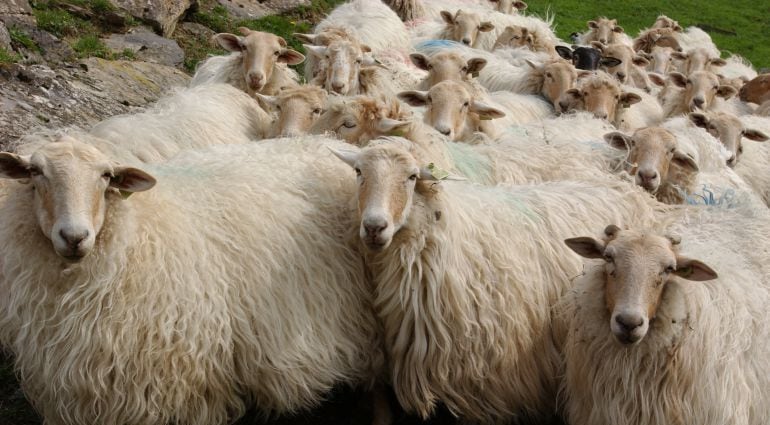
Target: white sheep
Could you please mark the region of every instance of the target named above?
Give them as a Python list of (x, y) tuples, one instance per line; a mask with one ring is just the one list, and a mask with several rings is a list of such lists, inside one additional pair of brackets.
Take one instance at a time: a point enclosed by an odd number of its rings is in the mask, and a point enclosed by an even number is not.
[(559, 307), (559, 315), (568, 325), (563, 351), (566, 369), (561, 392), (567, 421), (574, 425), (659, 425), (686, 424), (719, 425), (723, 424), (760, 425), (770, 422), (770, 333), (764, 323), (770, 298), (770, 272), (767, 268), (769, 223), (767, 219), (705, 210), (699, 215), (717, 215), (716, 219), (701, 219), (696, 211), (694, 219), (665, 230), (622, 230), (609, 225), (602, 240), (586, 237), (567, 239), (566, 243), (584, 258), (604, 260), (600, 264), (590, 263)]
[(233, 53), (226, 56), (214, 56), (201, 63), (198, 67), (190, 83), (191, 86), (214, 83), (225, 83), (230, 84), (250, 94), (258, 93), (270, 95), (275, 95), (281, 88), (294, 86), (298, 84), (299, 77), (296, 72), (285, 65), (296, 65), (304, 61), (304, 55), (287, 48), (287, 44), (284, 39), (269, 33), (254, 31), (244, 27), (239, 27), (242, 36), (226, 33), (217, 34), (214, 38), (223, 48)]
[(659, 85), (666, 84), (666, 88), (659, 93), (658, 97), (663, 107), (663, 113), (665, 117), (674, 117), (698, 110), (709, 111), (727, 112), (736, 115), (749, 114), (754, 110), (746, 104), (732, 97), (739, 92), (734, 87), (721, 83), (717, 75), (709, 71), (696, 71), (686, 76), (678, 72), (672, 72), (668, 74), (667, 82), (660, 81), (660, 76), (650, 75), (651, 79), (656, 80)]
[(340, 158), (356, 169), (358, 189), (356, 231), (365, 250), (365, 260), (373, 280), (376, 314), (383, 326), (391, 379), (399, 402), (407, 410), (427, 419), (439, 402), (464, 420), (487, 423), (511, 420), (523, 412), (537, 417), (553, 413), (559, 358), (551, 331), (551, 308), (581, 267), (571, 258), (559, 238), (590, 227), (590, 223), (612, 217), (626, 224), (655, 220), (650, 197), (623, 184), (606, 181), (587, 183), (565, 182), (537, 185), (484, 187), (462, 182), (437, 183), (441, 176), (410, 155), (410, 143), (402, 138), (374, 143), (359, 151), (335, 151)]
[(328, 95), (326, 91), (319, 87), (308, 85), (303, 85), (282, 90), (277, 96), (270, 96), (257, 94), (258, 99), (266, 105), (275, 114), (268, 137), (295, 137), (306, 133), (309, 129), (320, 117), (326, 107)]
[(609, 19), (605, 17), (601, 17), (587, 22), (588, 29), (585, 33), (578, 35), (578, 45), (590, 45), (594, 40), (606, 45), (609, 44), (621, 43), (632, 47), (633, 43), (631, 39), (624, 31), (623, 27), (618, 25), (616, 19)]
[(370, 386), (383, 362), (367, 282), (359, 256), (340, 235), (350, 228), (347, 201), (356, 191), (345, 166), (328, 152), (327, 146), (341, 148), (339, 141), (282, 138), (273, 142), (222, 146), (187, 152), (166, 163), (144, 166), (145, 171), (121, 165), (91, 145), (68, 137), (42, 146), (30, 156), (0, 153), (0, 174), (13, 180), (0, 207), (0, 277), (0, 291), (6, 295), (0, 302), (0, 343), (13, 353), (24, 392), (49, 424), (231, 424), (252, 403), (264, 414), (291, 412), (317, 404), (336, 382)]
[(370, 47), (376, 53), (383, 50), (394, 49), (402, 50), (407, 49), (410, 44), (409, 34), (403, 22), (386, 4), (379, 0), (353, 0), (338, 6), (323, 20), (315, 26), (314, 33), (319, 34), (330, 28), (338, 27), (347, 31), (359, 42)]

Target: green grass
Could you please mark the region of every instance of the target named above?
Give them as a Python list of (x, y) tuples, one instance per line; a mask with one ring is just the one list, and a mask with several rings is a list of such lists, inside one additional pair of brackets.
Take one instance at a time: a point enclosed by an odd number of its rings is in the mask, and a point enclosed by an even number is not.
[(21, 59), (19, 55), (10, 50), (10, 52), (4, 48), (0, 47), (0, 64), (6, 64), (18, 62)]
[(29, 50), (40, 51), (39, 47), (33, 39), (23, 30), (15, 27), (8, 28), (10, 37), (12, 42), (25, 48)]
[(664, 14), (676, 20), (684, 27), (696, 25), (708, 32), (717, 46), (723, 53), (723, 57), (733, 54), (740, 55), (751, 61), (756, 69), (770, 67), (770, 3), (751, 0), (715, 1), (683, 0), (646, 0), (642, 1), (628, 0), (553, 0), (542, 2), (529, 1), (528, 13), (545, 17), (546, 11), (555, 14), (555, 22), (558, 36), (564, 40), (569, 40), (569, 34), (573, 32), (583, 32), (587, 30), (586, 22), (601, 16), (614, 17), (630, 36), (636, 36), (639, 30), (651, 26), (658, 15)]
[(97, 57), (101, 58), (112, 59), (113, 57), (109, 49), (101, 40), (97, 35), (85, 35), (76, 40), (72, 45), (73, 50), (82, 58), (87, 57)]
[(81, 33), (90, 32), (94, 32), (94, 27), (90, 22), (75, 16), (68, 12), (60, 9), (50, 8), (45, 9), (34, 9), (33, 11), (38, 23), (38, 28), (49, 32), (61, 38), (67, 36), (75, 36)]

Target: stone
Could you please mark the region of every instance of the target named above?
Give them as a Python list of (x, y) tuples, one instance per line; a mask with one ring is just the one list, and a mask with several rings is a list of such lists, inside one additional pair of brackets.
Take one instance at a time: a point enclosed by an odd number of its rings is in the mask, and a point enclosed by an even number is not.
[(32, 15), (32, 8), (27, 0), (2, 0), (0, 3), (0, 15)]
[(253, 19), (262, 17), (268, 15), (280, 13), (293, 9), (299, 6), (311, 4), (309, 0), (266, 0), (262, 1), (256, 0), (217, 0), (220, 4), (226, 7), (230, 14), (243, 19)]
[(174, 31), (179, 20), (192, 5), (196, 3), (195, 0), (109, 0), (116, 7), (126, 11), (133, 16), (146, 22), (151, 24), (155, 30), (165, 37), (169, 37)]
[(184, 60), (184, 52), (175, 40), (169, 39), (159, 36), (146, 27), (138, 27), (125, 34), (113, 34), (105, 40), (105, 44), (114, 51), (119, 52), (129, 49), (135, 53), (137, 59), (150, 62), (171, 66), (180, 66)]
[(0, 47), (7, 51), (11, 51), (11, 40), (9, 32), (4, 23), (0, 20)]

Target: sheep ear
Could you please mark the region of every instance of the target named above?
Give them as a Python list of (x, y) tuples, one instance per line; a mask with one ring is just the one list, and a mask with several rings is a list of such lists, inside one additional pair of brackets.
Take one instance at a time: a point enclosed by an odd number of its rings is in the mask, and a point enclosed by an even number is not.
[(687, 53), (676, 51), (677, 52), (672, 52), (671, 56), (675, 59), (680, 60), (686, 60), (689, 58), (688, 57)]
[(572, 50), (569, 48), (565, 46), (556, 46), (555, 48), (559, 56), (565, 59), (570, 60), (572, 59)]
[(255, 93), (256, 98), (266, 105), (272, 106), (276, 105), (277, 97), (275, 96), (266, 95), (259, 93)]
[(237, 29), (240, 34), (244, 36), (248, 36), (253, 31), (249, 28), (241, 26), (242, 27), (238, 27)]
[(673, 30), (676, 32), (682, 32), (683, 30), (683, 29), (679, 24), (675, 24), (673, 27)]
[(605, 245), (600, 241), (590, 237), (577, 237), (575, 238), (564, 239), (564, 242), (567, 246), (582, 257), (591, 259), (604, 258)]
[(746, 137), (748, 139), (759, 142), (763, 142), (768, 140), (769, 138), (766, 134), (760, 131), (751, 129), (745, 129), (743, 132), (743, 137)]
[(717, 96), (721, 97), (725, 99), (728, 99), (737, 94), (737, 89), (729, 85), (720, 85), (717, 91)]
[(720, 58), (710, 59), (710, 64), (716, 66), (724, 66), (728, 63), (723, 59)]
[(666, 83), (666, 81), (665, 77), (657, 73), (651, 72), (650, 71), (647, 75), (651, 82), (653, 82), (655, 85), (663, 87)]
[(592, 75), (593, 73), (592, 71), (584, 70), (577, 70), (577, 79), (579, 80), (582, 78), (587, 77)]
[(310, 44), (315, 45), (318, 35), (314, 34), (293, 33), (292, 35), (301, 42)]
[(323, 58), (327, 50), (327, 47), (323, 46), (319, 46), (303, 44), (304, 49), (305, 48), (306, 52), (318, 58)]
[(622, 33), (624, 32), (624, 28), (621, 26), (615, 25), (617, 26), (613, 27), (612, 31), (616, 33)]
[(620, 65), (622, 61), (623, 60), (612, 57), (607, 57), (603, 56), (600, 60), (600, 65), (608, 67), (608, 68)]
[(634, 104), (641, 102), (642, 98), (638, 94), (626, 92), (622, 92), (620, 96), (619, 102), (621, 106), (625, 108), (629, 107)]
[(429, 67), (427, 56), (426, 58), (423, 54), (417, 53), (413, 53), (409, 55), (411, 62), (418, 68), (425, 71), (428, 71), (428, 65)]
[(529, 67), (536, 70), (539, 69), (539, 65), (535, 63), (528, 59), (525, 60), (525, 61)]
[(693, 281), (706, 281), (718, 278), (717, 273), (710, 267), (701, 261), (682, 256), (677, 256), (676, 261), (677, 267), (674, 274), (685, 279)]
[(671, 161), (685, 168), (689, 168), (693, 172), (698, 172), (699, 168), (695, 161), (693, 157), (685, 153), (678, 149), (675, 149), (673, 157)]
[(688, 113), (688, 117), (692, 123), (699, 127), (703, 128), (707, 128), (709, 121), (708, 117), (705, 114), (697, 112), (693, 112), (689, 114)]
[(631, 137), (624, 134), (620, 132), (611, 132), (603, 136), (604, 140), (611, 146), (617, 149), (622, 150), (629, 150), (633, 146), (633, 142)]
[(648, 59), (640, 55), (636, 55), (632, 60), (632, 63), (637, 66), (644, 67), (648, 66), (650, 63)]
[(493, 23), (492, 25), (492, 23), (488, 21), (485, 21), (480, 23), (479, 30), (481, 32), (487, 32), (491, 31), (495, 28)]
[(489, 120), (494, 119), (501, 118), (505, 116), (504, 112), (498, 109), (481, 102), (476, 101), (472, 101), (470, 107), (470, 111), (477, 113), (482, 120)]
[(361, 43), (360, 47), (362, 51), (362, 52), (367, 53), (371, 52), (373, 50), (368, 45), (362, 44)]
[(219, 33), (214, 36), (214, 40), (223, 48), (229, 51), (234, 52), (239, 52), (243, 50), (242, 37), (233, 34), (227, 33)]
[(427, 92), (413, 91), (404, 91), (397, 94), (398, 98), (411, 106), (422, 106), (426, 105), (427, 101)]
[(587, 24), (588, 27), (594, 29), (598, 28), (598, 23), (596, 21), (590, 20), (592, 21), (588, 21)]
[(25, 156), (22, 156), (7, 152), (0, 152), (0, 177), (14, 179), (22, 179), (31, 177), (30, 176), (29, 166), (30, 167), (29, 157)]
[(685, 88), (687, 84), (687, 77), (682, 74), (678, 72), (669, 72), (668, 76), (671, 82), (678, 87), (683, 88)]
[(603, 49), (607, 46), (599, 41), (592, 41), (590, 44), (592, 47), (597, 49), (598, 50), (603, 51)]
[(148, 190), (155, 186), (157, 181), (153, 176), (139, 169), (131, 167), (115, 167), (113, 171), (113, 176), (110, 181), (109, 186), (118, 189), (122, 192), (127, 192), (131, 193), (136, 192), (140, 192)]
[(528, 8), (528, 4), (522, 1), (515, 1), (513, 4), (513, 5), (517, 10), (522, 11), (527, 9)]
[(386, 118), (384, 118), (379, 121), (377, 128), (379, 132), (383, 134), (394, 135), (399, 135), (390, 133), (405, 131), (410, 122), (406, 121), (402, 121)]
[(566, 91), (565, 94), (570, 96), (571, 97), (576, 99), (580, 99), (582, 96), (581, 92), (580, 90), (576, 88), (573, 88)]
[(284, 49), (281, 53), (278, 58), (278, 62), (285, 63), (289, 65), (296, 65), (301, 63), (305, 60), (305, 56), (298, 52), (291, 49)]
[(467, 65), (468, 69), (467, 73), (475, 77), (479, 74), (482, 69), (487, 65), (487, 60), (482, 58), (472, 58), (467, 61)]
[(445, 23), (449, 25), (453, 25), (454, 23), (454, 18), (450, 12), (445, 10), (444, 10), (440, 12), (440, 14)]
[(347, 164), (352, 167), (355, 167), (355, 164), (360, 154), (358, 151), (337, 149), (329, 147), (328, 148), (334, 155)]

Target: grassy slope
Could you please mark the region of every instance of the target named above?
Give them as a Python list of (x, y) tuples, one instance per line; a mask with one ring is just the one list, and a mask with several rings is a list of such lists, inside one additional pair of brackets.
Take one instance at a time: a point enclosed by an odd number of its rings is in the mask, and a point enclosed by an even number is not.
[(709, 1), (695, 0), (556, 0), (548, 1), (530, 0), (527, 12), (544, 16), (547, 10), (556, 15), (555, 21), (558, 37), (569, 41), (569, 34), (574, 31), (581, 32), (587, 30), (586, 22), (599, 16), (605, 16), (617, 19), (619, 24), (631, 35), (635, 36), (639, 30), (650, 26), (659, 14), (664, 14), (678, 21), (684, 27), (696, 25), (707, 31), (725, 57), (730, 53), (738, 54), (751, 61), (756, 69), (770, 67), (770, 2), (751, 0), (713, 0)]

